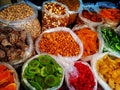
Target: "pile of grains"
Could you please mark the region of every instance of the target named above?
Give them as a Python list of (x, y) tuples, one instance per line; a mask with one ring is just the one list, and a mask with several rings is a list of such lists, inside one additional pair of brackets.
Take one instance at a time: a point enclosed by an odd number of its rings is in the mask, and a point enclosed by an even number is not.
[(7, 26), (7, 24), (15, 26), (15, 27), (24, 29), (28, 32), (30, 32), (33, 38), (37, 38), (39, 36), (40, 32), (40, 24), (37, 18), (37, 15), (33, 9), (34, 8), (32, 8), (26, 4), (22, 3), (20, 4), (14, 4), (4, 8), (0, 11), (0, 19), (3, 20), (3, 23), (1, 22), (0, 26), (4, 26), (5, 22)]
[(57, 2), (46, 2), (48, 3), (44, 3), (42, 13), (42, 31), (43, 31), (47, 29), (56, 27), (61, 26), (67, 26), (69, 18), (69, 15), (68, 14), (65, 6)]
[(24, 58), (26, 54), (25, 53), (26, 51), (29, 47), (27, 41), (27, 36), (25, 30), (22, 30), (18, 31), (13, 29), (9, 27), (5, 27), (4, 29), (0, 29), (0, 61), (11, 62), (15, 60), (19, 60), (23, 59), (23, 56)]
[(70, 33), (62, 31), (57, 32), (47, 33), (43, 34), (43, 35), (38, 44), (40, 52), (46, 52), (50, 54), (57, 55), (59, 54), (63, 56), (75, 56), (79, 54), (80, 50), (79, 46), (73, 38)]

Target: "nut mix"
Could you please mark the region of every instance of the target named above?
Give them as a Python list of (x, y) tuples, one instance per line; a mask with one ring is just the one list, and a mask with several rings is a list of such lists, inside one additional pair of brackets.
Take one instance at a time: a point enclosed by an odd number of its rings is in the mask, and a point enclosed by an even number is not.
[(105, 82), (106, 80), (106, 82), (112, 89), (113, 90), (120, 90), (120, 58), (118, 58), (108, 55), (106, 55), (98, 61), (97, 62), (96, 66), (97, 70), (99, 73), (101, 77)]
[(1, 28), (0, 31), (0, 61), (8, 62), (12, 63), (12, 62), (21, 60), (25, 57), (27, 57), (26, 54), (27, 56), (26, 52), (29, 48), (29, 46), (27, 42), (27, 35), (25, 31), (26, 30), (21, 30), (17, 31), (12, 28), (8, 27), (3, 27), (5, 28)]
[(61, 3), (66, 5), (71, 12), (69, 12), (69, 24), (68, 22), (69, 25), (74, 23), (77, 16), (78, 10), (80, 6), (80, 1), (78, 0), (55, 0)]
[(37, 38), (39, 36), (40, 32), (40, 24), (37, 18), (37, 12), (34, 12), (36, 11), (31, 8), (31, 7), (24, 3), (19, 3), (21, 4), (16, 4), (10, 5), (6, 7), (2, 7), (4, 8), (0, 11), (0, 20), (2, 23), (1, 22), (0, 26), (9, 25), (15, 26), (15, 27), (24, 29), (29, 32), (30, 32), (33, 38)]
[(47, 29), (56, 27), (61, 26), (67, 26), (69, 18), (69, 14), (67, 13), (67, 9), (66, 8), (63, 4), (56, 2), (47, 2), (43, 4), (42, 15), (42, 31), (43, 31)]
[(79, 54), (80, 50), (79, 46), (75, 41), (71, 35), (70, 33), (62, 31), (57, 32), (45, 33), (44, 33), (40, 40), (38, 44), (39, 44), (39, 48), (41, 52), (46, 52), (50, 54), (57, 55), (59, 54), (63, 56), (75, 56)]

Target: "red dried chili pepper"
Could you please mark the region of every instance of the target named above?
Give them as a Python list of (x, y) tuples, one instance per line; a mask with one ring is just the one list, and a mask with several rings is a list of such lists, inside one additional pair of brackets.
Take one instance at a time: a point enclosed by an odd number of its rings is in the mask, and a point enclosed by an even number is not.
[(71, 75), (69, 79), (70, 85), (74, 87), (75, 89), (76, 90), (93, 90), (95, 86), (95, 80), (93, 75), (90, 69), (87, 65), (84, 65), (84, 64), (80, 62), (76, 62), (74, 65), (78, 71), (79, 73), (78, 78), (74, 79), (71, 78)]

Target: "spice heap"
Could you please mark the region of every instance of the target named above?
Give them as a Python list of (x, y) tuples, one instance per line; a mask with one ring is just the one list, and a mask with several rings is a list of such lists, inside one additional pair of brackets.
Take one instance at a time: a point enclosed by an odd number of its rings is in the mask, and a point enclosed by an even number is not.
[(42, 56), (37, 56), (39, 57), (35, 58), (28, 63), (28, 67), (27, 65), (25, 68), (23, 76), (23, 80), (25, 77), (27, 80), (31, 85), (32, 86), (37, 90), (42, 90), (46, 89), (59, 87), (60, 84), (62, 80), (63, 76), (63, 71), (60, 65), (55, 62), (55, 60), (51, 57), (47, 55), (40, 55)]
[(97, 32), (93, 31), (89, 28), (87, 27), (85, 27), (79, 30), (74, 31), (78, 36), (81, 40), (83, 44), (84, 50), (82, 57), (84, 57), (95, 54), (98, 50), (99, 46), (99, 44)]
[(111, 90), (120, 90), (120, 59), (109, 55), (105, 55), (104, 57), (98, 60), (96, 64), (96, 68), (98, 72), (99, 73), (101, 78), (113, 89)]
[(80, 50), (79, 46), (69, 32), (59, 31), (58, 32), (44, 33), (38, 44), (40, 52), (46, 52), (50, 54), (57, 55), (59, 54), (63, 56), (75, 56), (79, 54)]
[(25, 57), (26, 57), (26, 53), (25, 53), (26, 51), (29, 47), (27, 41), (27, 36), (25, 30), (18, 30), (18, 31), (12, 28), (8, 27), (4, 27), (3, 30), (1, 27), (0, 32), (0, 61), (12, 62), (21, 60), (22, 59)]
[(67, 10), (65, 6), (57, 2), (46, 2), (48, 3), (44, 3), (42, 13), (42, 31), (43, 31), (47, 29), (56, 27), (61, 26), (67, 26), (69, 18), (69, 16), (67, 12)]
[(86, 65), (79, 61), (77, 63), (76, 61), (74, 65), (78, 71), (78, 75), (79, 73), (78, 78), (73, 79), (70, 75), (69, 81), (71, 87), (72, 85), (75, 89), (76, 90), (94, 90), (95, 84), (96, 84), (95, 81), (93, 74), (91, 71), (91, 69)]
[(111, 8), (107, 9), (101, 9), (100, 12), (101, 17), (104, 18), (105, 22), (106, 23), (110, 25), (117, 26), (120, 21), (120, 10), (116, 8)]
[(19, 4), (15, 4), (8, 6), (4, 8), (0, 11), (0, 18), (3, 22), (0, 23), (0, 26), (4, 26), (4, 24), (8, 25), (8, 24), (15, 27), (25, 29), (26, 31), (31, 33), (31, 35), (33, 38), (34, 39), (38, 37), (40, 33), (40, 24), (36, 16), (37, 16), (36, 12), (29, 6), (26, 4), (23, 3)]
[(14, 72), (4, 65), (1, 64), (0, 67), (0, 90), (17, 90), (17, 86), (15, 82), (14, 73)]
[(115, 30), (109, 27), (102, 27), (101, 30), (102, 37), (104, 40), (106, 48), (108, 50), (107, 48), (110, 48), (112, 51), (111, 52), (115, 51), (113, 52), (117, 52), (120, 53), (120, 36), (114, 31)]

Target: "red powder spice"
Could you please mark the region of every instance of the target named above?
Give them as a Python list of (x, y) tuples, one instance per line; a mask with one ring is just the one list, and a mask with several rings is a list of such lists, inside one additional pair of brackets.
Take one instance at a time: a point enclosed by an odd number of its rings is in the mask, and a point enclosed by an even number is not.
[(75, 79), (71, 78), (71, 75), (69, 79), (70, 85), (74, 87), (75, 89), (76, 90), (93, 90), (95, 86), (95, 80), (93, 75), (89, 67), (85, 65), (81, 62), (79, 61), (80, 62), (76, 62), (74, 65), (78, 71), (79, 73), (78, 78)]

